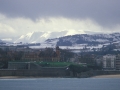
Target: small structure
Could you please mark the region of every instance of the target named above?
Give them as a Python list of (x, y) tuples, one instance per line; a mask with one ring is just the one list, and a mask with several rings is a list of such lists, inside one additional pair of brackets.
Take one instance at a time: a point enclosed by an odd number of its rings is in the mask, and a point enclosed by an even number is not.
[(33, 62), (8, 62), (8, 69), (16, 70), (20, 70), (18, 69), (22, 70), (29, 69), (27, 70), (32, 69), (40, 69), (41, 67), (37, 64)]
[(8, 62), (8, 69), (28, 69), (29, 67), (29, 62)]
[(106, 70), (114, 70), (115, 68), (115, 63), (116, 57), (117, 56), (113, 55), (108, 54), (108, 55), (103, 56), (103, 69)]

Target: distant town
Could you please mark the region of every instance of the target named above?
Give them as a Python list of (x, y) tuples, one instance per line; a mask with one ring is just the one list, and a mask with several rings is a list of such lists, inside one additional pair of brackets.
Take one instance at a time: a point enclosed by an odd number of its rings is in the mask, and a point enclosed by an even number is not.
[[(64, 42), (63, 43), (64, 39), (59, 41), (62, 41), (56, 44), (50, 43), (51, 41), (54, 42), (54, 40), (47, 40), (47, 42), (42, 45), (40, 44), (42, 43), (25, 43), (25, 44), (21, 42), (17, 43), (2, 43), (1, 41), (0, 48), (0, 70), (2, 70), (0, 74), (0, 76), (9, 75), (17, 75), (24, 76), (28, 75), (28, 76), (32, 75), (41, 76), (77, 76), (81, 77), (81, 73), (83, 72), (87, 72), (93, 70), (94, 72), (90, 72), (84, 75), (84, 77), (88, 77), (96, 74), (95, 73), (95, 71), (117, 71), (118, 74), (120, 69), (120, 49), (119, 51), (120, 46), (119, 42), (107, 42), (107, 44), (94, 42), (88, 42), (88, 44), (71, 44), (68, 42)], [(74, 37), (78, 37), (79, 35), (78, 36), (66, 37), (65, 41), (66, 39), (67, 41), (70, 37), (74, 39)], [(106, 72), (104, 72), (100, 74), (104, 74)], [(117, 72), (112, 72), (113, 74)], [(73, 42), (73, 40), (70, 41)], [(86, 42), (85, 39), (84, 42)], [(23, 71), (18, 71), (21, 70)]]
[[(102, 48), (98, 50), (94, 49), (93, 51), (88, 51), (90, 50), (86, 47), (82, 49), (76, 49), (80, 51), (79, 53), (75, 53), (71, 51), (75, 49), (62, 49), (58, 46), (57, 46), (53, 48), (48, 47), (44, 48), (36, 48), (38, 49), (28, 48), (30, 47), (25, 45), (11, 46), (7, 46), (1, 45), (0, 48), (0, 67), (1, 69), (5, 69), (10, 68), (9, 65), (10, 63), (8, 62), (27, 62), (25, 61), (33, 62), (37, 61), (42, 62), (70, 62), (80, 64), (96, 66), (97, 67), (93, 69), (110, 70), (119, 70), (120, 68), (120, 51), (114, 51), (115, 45), (110, 45)], [(14, 65), (14, 68), (18, 69), (22, 69), (24, 68), (16, 67)]]

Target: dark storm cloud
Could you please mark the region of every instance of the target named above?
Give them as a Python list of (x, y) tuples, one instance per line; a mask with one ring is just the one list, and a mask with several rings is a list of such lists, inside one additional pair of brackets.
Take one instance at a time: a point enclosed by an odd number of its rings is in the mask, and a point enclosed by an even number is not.
[(31, 18), (32, 20), (36, 20), (37, 18), (44, 17), (58, 17), (60, 16), (70, 18), (75, 18), (82, 19), (89, 18), (96, 21), (97, 22), (102, 25), (106, 25), (107, 26), (116, 24), (120, 23), (120, 5), (120, 0), (0, 0), (0, 13), (4, 14), (9, 17), (22, 17)]

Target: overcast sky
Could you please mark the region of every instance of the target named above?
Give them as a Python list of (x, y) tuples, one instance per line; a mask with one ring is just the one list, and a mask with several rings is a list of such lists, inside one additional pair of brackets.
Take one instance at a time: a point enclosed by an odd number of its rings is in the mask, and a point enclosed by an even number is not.
[(28, 33), (28, 32), (39, 31), (52, 31), (71, 30), (79, 30), (86, 33), (87, 32), (102, 32), (106, 33), (119, 32), (120, 30), (120, 0), (0, 0), (0, 36), (16, 36)]

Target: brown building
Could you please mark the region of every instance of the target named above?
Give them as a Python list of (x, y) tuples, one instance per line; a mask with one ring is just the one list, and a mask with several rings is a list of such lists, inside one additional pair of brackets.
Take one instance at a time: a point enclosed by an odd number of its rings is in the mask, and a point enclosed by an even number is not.
[(54, 50), (50, 48), (44, 48), (46, 49), (42, 51), (38, 50), (35, 50), (27, 52), (24, 52), (23, 57), (22, 55), (22, 60), (26, 61), (25, 60), (29, 61), (27, 60), (32, 61), (60, 61), (60, 54), (59, 47), (56, 47), (56, 51), (52, 51)]

